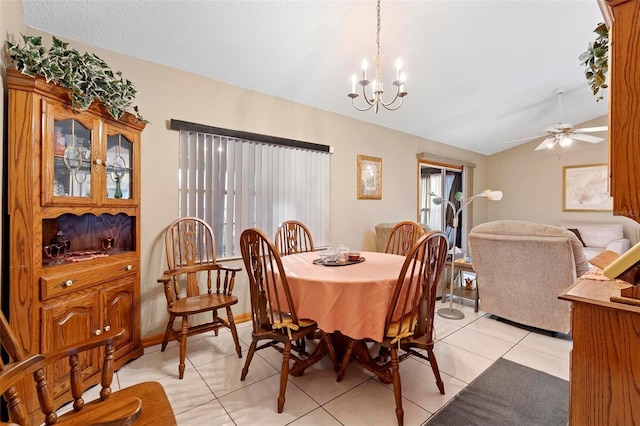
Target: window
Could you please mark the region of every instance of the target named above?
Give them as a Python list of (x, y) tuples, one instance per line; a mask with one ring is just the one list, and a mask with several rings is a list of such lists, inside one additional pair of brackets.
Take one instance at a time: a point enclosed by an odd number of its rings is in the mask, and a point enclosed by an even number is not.
[[(454, 204), (459, 209), (460, 203), (455, 198), (456, 193), (462, 191), (462, 168), (437, 164), (420, 163), (420, 184), (421, 192), (420, 197), (422, 206), (420, 210), (420, 222), (428, 225), (431, 229), (444, 231), (451, 247), (453, 236), (453, 213), (447, 203), (443, 203), (436, 205), (433, 201), (433, 197), (429, 195), (430, 192), (440, 195)], [(461, 228), (457, 228), (458, 235), (456, 237), (458, 247), (461, 247)], [(458, 219), (462, 221), (462, 211)]]
[(279, 224), (285, 220), (294, 219), (305, 223), (312, 233), (316, 247), (328, 242), (329, 225), (330, 177), (330, 146), (321, 145), (217, 128), (179, 121), (171, 119), (171, 128), (179, 131), (179, 217), (194, 216), (201, 218), (211, 225), (215, 235), (218, 258), (240, 257), (239, 239), (243, 229), (254, 228), (262, 229), (272, 240)]

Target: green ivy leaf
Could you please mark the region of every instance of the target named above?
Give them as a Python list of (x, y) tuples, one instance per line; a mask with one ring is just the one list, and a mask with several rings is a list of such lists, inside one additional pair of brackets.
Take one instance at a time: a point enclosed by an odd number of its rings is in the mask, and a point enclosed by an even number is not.
[(69, 49), (69, 44), (52, 35), (52, 45), (48, 50), (43, 47), (42, 37), (22, 35), (23, 46), (6, 41), (6, 48), (11, 59), (21, 73), (34, 77), (38, 74), (48, 81), (71, 90), (72, 109), (83, 111), (89, 108), (95, 98), (102, 103), (110, 114), (117, 120), (128, 110), (132, 109), (139, 121), (146, 122), (133, 102), (137, 92), (131, 82), (123, 78), (120, 70), (114, 73), (110, 68), (107, 63), (96, 55), (87, 53), (81, 54), (73, 48)]

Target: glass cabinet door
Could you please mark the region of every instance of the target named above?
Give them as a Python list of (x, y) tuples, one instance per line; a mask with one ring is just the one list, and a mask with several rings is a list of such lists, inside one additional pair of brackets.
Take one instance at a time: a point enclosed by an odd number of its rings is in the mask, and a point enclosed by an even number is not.
[(43, 126), (42, 155), (42, 205), (90, 205), (95, 204), (97, 197), (98, 176), (93, 161), (99, 148), (99, 136), (100, 122), (90, 114), (77, 114), (65, 106), (54, 102), (45, 101), (43, 107), (45, 118)]
[(133, 142), (128, 139), (125, 135), (119, 134), (115, 134), (107, 136), (106, 169), (106, 195), (108, 199), (132, 199), (133, 195), (132, 191)]
[(54, 156), (53, 165), (53, 196), (58, 197), (92, 197), (91, 155), (92, 139), (91, 130), (72, 118), (64, 120), (54, 120), (54, 141), (53, 152)]

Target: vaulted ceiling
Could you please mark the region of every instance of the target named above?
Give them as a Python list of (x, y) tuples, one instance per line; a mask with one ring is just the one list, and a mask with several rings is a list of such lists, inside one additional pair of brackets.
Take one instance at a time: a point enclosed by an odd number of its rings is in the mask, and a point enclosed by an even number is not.
[[(603, 19), (595, 0), (476, 0), (382, 1), (380, 47), (385, 60), (382, 71), (387, 93), (395, 76), (394, 60), (401, 57), (407, 77), (407, 96), (399, 111), (357, 112), (347, 95), (351, 88), (350, 76), (358, 70), (363, 57), (371, 58), (376, 49), (376, 3), (372, 1), (326, 1), (322, 0), (274, 1), (51, 0), (21, 0), (27, 26), (70, 39), (206, 76), (214, 79), (488, 155), (516, 146), (503, 142), (545, 134), (542, 130), (561, 121), (578, 124), (607, 114), (607, 98), (597, 103), (587, 84), (578, 57), (594, 38), (593, 30)], [(563, 86), (562, 117), (553, 90)]]

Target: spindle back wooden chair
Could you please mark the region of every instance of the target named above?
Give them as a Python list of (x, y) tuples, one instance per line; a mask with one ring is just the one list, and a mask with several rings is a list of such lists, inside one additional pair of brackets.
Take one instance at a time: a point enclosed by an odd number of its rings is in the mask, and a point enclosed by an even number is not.
[[(305, 361), (313, 361), (319, 356), (321, 346), (327, 351), (337, 371), (337, 363), (334, 350), (328, 335), (317, 328), (316, 321), (299, 318), (296, 311), (280, 256), (275, 247), (264, 233), (257, 229), (247, 229), (241, 234), (240, 245), (244, 264), (248, 274), (251, 299), (252, 326), (252, 340), (241, 375), (241, 381), (245, 380), (251, 362), (255, 352), (268, 347), (273, 347), (283, 354), (279, 394), (277, 402), (278, 413), (282, 413), (285, 403), (285, 393), (289, 374)], [(303, 349), (298, 349), (298, 355), (292, 351), (294, 343), (313, 332), (317, 332), (321, 340), (313, 354), (306, 354)], [(291, 358), (295, 361), (293, 367), (288, 366)], [(268, 341), (258, 347), (258, 342), (265, 340)], [(309, 357), (304, 361), (297, 355)]]
[(294, 220), (289, 220), (283, 222), (278, 228), (275, 237), (275, 245), (280, 256), (284, 256), (296, 253), (315, 251), (315, 249), (312, 236), (308, 228), (301, 222)]
[(396, 224), (389, 233), (385, 245), (384, 252), (392, 254), (405, 255), (411, 249), (414, 244), (424, 233), (423, 229), (417, 223), (410, 221), (403, 221)]
[[(174, 337), (180, 344), (179, 379), (184, 377), (187, 342), (188, 336), (211, 331), (217, 336), (219, 328), (224, 327), (230, 329), (238, 358), (242, 355), (231, 306), (238, 303), (238, 298), (232, 294), (236, 274), (242, 268), (228, 267), (216, 262), (216, 251), (213, 231), (207, 223), (197, 217), (185, 217), (174, 220), (168, 227), (165, 233), (165, 247), (168, 268), (158, 280), (164, 287), (169, 317), (161, 348), (164, 352), (170, 338)], [(204, 312), (210, 312), (212, 316), (210, 321), (199, 318), (193, 323), (189, 318)], [(225, 309), (227, 319), (218, 316), (218, 309)], [(177, 318), (181, 318), (180, 327), (174, 329), (174, 323)]]

